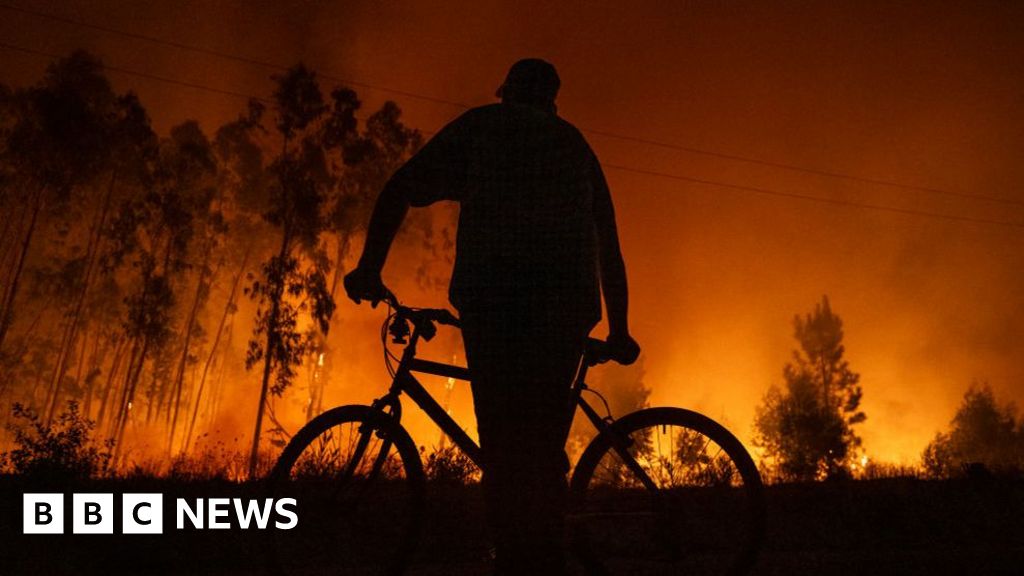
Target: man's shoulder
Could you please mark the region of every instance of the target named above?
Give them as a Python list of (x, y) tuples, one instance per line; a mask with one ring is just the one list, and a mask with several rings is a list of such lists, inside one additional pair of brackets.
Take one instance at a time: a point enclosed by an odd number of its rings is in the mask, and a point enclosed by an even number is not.
[(492, 121), (502, 115), (502, 109), (501, 104), (496, 103), (470, 108), (464, 112), (451, 122), (454, 124), (472, 124), (482, 122)]
[(453, 121), (453, 123), (464, 123), (505, 121), (511, 118), (519, 119), (528, 122), (547, 125), (582, 139), (582, 134), (573, 124), (556, 114), (543, 111), (527, 106), (520, 106), (496, 103), (470, 108)]
[(495, 103), (468, 109), (446, 127), (446, 132), (457, 139), (487, 137), (510, 130), (522, 132), (552, 143), (562, 149), (584, 154), (590, 154), (590, 147), (580, 130), (569, 121), (555, 114), (523, 106), (512, 106), (500, 103)]
[(561, 130), (568, 136), (576, 140), (581, 144), (589, 148), (581, 131), (573, 124), (567, 120), (559, 116), (556, 116), (557, 121)]

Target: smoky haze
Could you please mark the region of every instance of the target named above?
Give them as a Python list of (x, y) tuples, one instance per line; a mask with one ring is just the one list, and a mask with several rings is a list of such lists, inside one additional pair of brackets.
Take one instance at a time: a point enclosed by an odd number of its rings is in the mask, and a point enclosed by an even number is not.
[[(489, 103), (509, 64), (525, 55), (550, 59), (562, 75), (559, 113), (579, 127), (767, 162), (757, 163), (585, 133), (607, 169), (631, 285), (633, 329), (644, 350), (651, 404), (680, 404), (710, 414), (750, 441), (754, 408), (769, 385), (779, 384), (793, 348), (792, 317), (810, 311), (825, 293), (845, 323), (847, 358), (863, 379), (864, 447), (874, 459), (913, 463), (931, 436), (947, 424), (971, 380), (987, 380), (1000, 399), (1024, 401), (1024, 162), (1024, 107), (1024, 4), (998, 2), (831, 3), (827, 2), (572, 2), (316, 3), (170, 2), (145, 5), (105, 0), (86, 3), (20, 2), (17, 7), (286, 66), (301, 60), (323, 74), (471, 105)], [(57, 55), (84, 46), (111, 66), (250, 95), (268, 96), (275, 69), (188, 51), (4, 8), (0, 34), (8, 43)], [(244, 99), (111, 71), (116, 88), (136, 90), (161, 134), (186, 118), (197, 118), (209, 133), (244, 109)], [(335, 329), (351, 334), (350, 369), (336, 367), (329, 401), (365, 402), (384, 385), (374, 333), (381, 314), (340, 301)], [(429, 133), (459, 113), (462, 108), (354, 85), (370, 111), (389, 98), (401, 104), (406, 122)], [(38, 80), (47, 60), (5, 49), (0, 81), (20, 87)], [(389, 265), (384, 276), (417, 305), (442, 304), (444, 285), (426, 286), (399, 277), (409, 266)], [(966, 197), (833, 177), (769, 165), (783, 164), (976, 196)], [(453, 399), (456, 416), (469, 419), (468, 392)], [(396, 256), (400, 263), (416, 262), (415, 247), (403, 247)], [(460, 354), (455, 340), (437, 345), (441, 355)], [(382, 384), (370, 387), (351, 377), (357, 364), (360, 378), (374, 378)], [(238, 415), (240, 428), (247, 431), (253, 410)], [(234, 342), (240, 348), (248, 329), (238, 326)], [(906, 212), (946, 215), (980, 222), (929, 217)], [(666, 176), (729, 184), (732, 188)]]

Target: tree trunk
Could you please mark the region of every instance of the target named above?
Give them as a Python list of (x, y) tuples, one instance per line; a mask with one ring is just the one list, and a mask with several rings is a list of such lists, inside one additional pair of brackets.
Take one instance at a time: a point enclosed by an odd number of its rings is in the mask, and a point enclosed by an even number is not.
[[(19, 233), (21, 228), (20, 224), (24, 219), (26, 213), (29, 209), (28, 203), (22, 202), (16, 218), (13, 208), (4, 215), (4, 230), (0, 238), (0, 277), (4, 280), (3, 285), (6, 291), (8, 269), (8, 257), (14, 254), (14, 249), (18, 243), (16, 237)], [(0, 293), (0, 297), (6, 296), (6, 292)], [(18, 225), (14, 226), (17, 221)]]
[[(88, 366), (85, 378), (88, 383), (85, 389), (84, 396), (83, 408), (82, 412), (86, 419), (90, 418), (93, 399), (95, 392), (95, 382), (99, 375), (99, 369), (109, 349), (110, 342), (97, 334), (94, 340), (94, 348)], [(103, 345), (101, 349), (101, 340)]]
[(134, 375), (131, 370), (131, 364), (129, 367), (123, 398), (117, 421), (117, 426), (115, 438), (113, 462), (116, 464), (122, 453), (124, 433), (130, 413), (133, 407), (135, 392), (144, 366), (150, 343), (148, 338), (144, 338), (142, 347), (135, 365)]
[(96, 428), (101, 430), (104, 423), (104, 417), (106, 416), (108, 403), (112, 393), (115, 392), (117, 377), (121, 364), (123, 360), (128, 338), (120, 338), (116, 346), (114, 355), (101, 402), (99, 411), (96, 420)]
[[(268, 329), (267, 344), (267, 350), (262, 378), (262, 382), (257, 411), (254, 434), (249, 464), (249, 479), (255, 481), (258, 458), (259, 442), (267, 397), (272, 364), (269, 352), (271, 337)], [(278, 308), (277, 304), (272, 304), (271, 322), (276, 319)]]
[(235, 277), (209, 353), (203, 368), (199, 381), (190, 422), (182, 449), (182, 453), (187, 452), (191, 441), (205, 385), (211, 365), (215, 356), (228, 318), (234, 305), (237, 290), (249, 259), (250, 251), (246, 250), (242, 262)]
[(85, 275), (65, 332), (51, 384), (51, 397), (45, 421), (49, 425), (52, 421), (60, 393), (60, 389), (68, 366), (68, 357), (73, 351), (86, 299), (91, 286), (93, 275), (98, 262), (98, 254), (101, 241), (102, 230), (109, 212), (111, 200), (118, 176), (115, 170), (111, 177), (102, 207), (93, 224), (90, 234), (87, 250), (88, 261)]
[[(266, 342), (264, 352), (264, 367), (261, 388), (249, 465), (249, 479), (255, 479), (258, 456), (259, 442), (267, 397), (269, 390), (269, 381), (272, 371), (273, 360), (271, 352), (278, 329), (277, 325), (280, 313), (280, 305), (285, 292), (285, 285), (288, 279), (283, 277), (278, 279), (271, 293), (271, 310), (267, 322)], [(289, 231), (285, 229), (278, 258), (282, 266), (290, 252), (290, 236)]]
[(208, 408), (209, 417), (207, 431), (212, 433), (214, 424), (217, 422), (224, 395), (224, 383), (226, 375), (229, 356), (228, 355), (232, 345), (234, 330), (234, 315), (229, 318), (228, 325), (224, 328), (227, 334), (220, 357), (220, 364), (217, 368), (217, 376), (212, 382), (210, 398), (210, 404)]
[(201, 302), (206, 268), (209, 263), (211, 247), (207, 248), (199, 271), (199, 275), (193, 300), (186, 326), (182, 352), (175, 378), (174, 391), (174, 401), (169, 410), (172, 414), (168, 436), (167, 452), (169, 456), (172, 451), (180, 408), (182, 391), (189, 348), (191, 341), (191, 336), (194, 329), (199, 306)]
[(23, 240), (21, 249), (13, 275), (4, 295), (4, 303), (0, 320), (0, 351), (2, 351), (6, 335), (13, 320), (13, 306), (18, 290), (25, 262), (36, 228), (39, 214), (43, 205), (43, 190), (41, 189), (35, 194), (35, 200), (29, 225)]
[(138, 339), (132, 339), (132, 345), (128, 353), (124, 376), (121, 379), (122, 383), (119, 385), (118, 396), (111, 406), (110, 424), (108, 432), (108, 436), (112, 440), (116, 439), (117, 432), (124, 407), (127, 403), (128, 389), (134, 371), (140, 348), (140, 343)]

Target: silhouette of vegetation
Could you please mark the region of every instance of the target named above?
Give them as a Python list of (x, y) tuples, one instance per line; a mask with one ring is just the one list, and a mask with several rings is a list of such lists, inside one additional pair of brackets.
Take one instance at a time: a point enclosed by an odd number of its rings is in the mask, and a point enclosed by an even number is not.
[[(287, 435), (271, 408), (271, 399), (286, 392), (303, 363), (316, 367), (320, 353), (330, 362), (329, 332), (334, 296), (352, 240), (362, 233), (371, 201), (388, 175), (422, 142), (418, 133), (402, 124), (400, 108), (389, 101), (360, 121), (355, 114), (362, 105), (354, 91), (344, 88), (322, 93), (314, 73), (300, 65), (274, 79), (277, 88), (270, 107), (253, 101), (237, 118), (207, 134), (196, 121), (184, 121), (159, 136), (151, 128), (147, 112), (134, 94), (114, 91), (98, 58), (79, 50), (52, 63), (38, 83), (24, 88), (0, 86), (0, 409), (6, 415), (16, 402), (50, 424), (65, 401), (76, 401), (82, 417), (94, 423), (94, 436), (114, 440), (113, 465), (130, 468), (155, 448), (166, 452), (162, 470), (225, 417), (224, 400), (257, 399), (233, 374), (246, 352), (233, 333), (250, 332), (247, 364), (260, 367), (262, 395), (249, 458), (258, 452), (265, 419), (275, 441)], [(307, 419), (321, 411), (326, 375), (308, 390)], [(433, 224), (429, 217), (421, 220), (419, 236), (431, 238)], [(238, 301), (247, 292), (255, 305)], [(147, 442), (146, 455), (135, 449)]]
[[(290, 384), (297, 366), (313, 345), (299, 327), (299, 313), (306, 312), (321, 332), (327, 333), (335, 302), (328, 291), (326, 276), (329, 264), (319, 240), (325, 224), (322, 214), (330, 181), (324, 145), (339, 145), (354, 126), (343, 121), (353, 113), (350, 106), (335, 106), (332, 110), (326, 105), (314, 74), (304, 67), (298, 66), (275, 78), (278, 85), (274, 95), (275, 128), (281, 141), (281, 151), (268, 165), (270, 199), (263, 218), (281, 231), (279, 249), (262, 265), (261, 274), (246, 290), (259, 304), (254, 332), (246, 356), (246, 368), (263, 362), (262, 379), (250, 460), (250, 473), (255, 473), (261, 430), (269, 394), (280, 396)], [(309, 259), (308, 266), (295, 254), (300, 249)], [(341, 114), (342, 118), (334, 118), (331, 111)]]
[(947, 432), (938, 432), (922, 454), (923, 467), (928, 476), (944, 478), (966, 475), (971, 476), (982, 476), (992, 473), (1003, 475), (1019, 476), (1024, 467), (1024, 421), (1018, 420), (1014, 404), (999, 405), (990, 387), (986, 384), (975, 383), (967, 390)]
[(810, 314), (794, 317), (794, 336), (800, 346), (793, 352), (793, 361), (784, 366), (785, 389), (773, 385), (765, 395), (755, 417), (755, 444), (764, 450), (770, 472), (782, 480), (803, 481), (847, 477), (861, 440), (852, 427), (867, 418), (859, 408), (862, 393), (858, 374), (852, 371), (844, 357), (842, 319), (832, 311), (826, 295)]
[[(450, 444), (438, 447), (424, 457), (424, 470), (428, 479), (432, 481), (447, 484), (463, 485), (479, 481), (480, 473), (479, 469), (468, 456), (454, 445)], [(422, 448), (420, 452), (426, 452)]]
[(64, 412), (58, 415), (54, 423), (46, 423), (40, 414), (17, 403), (13, 404), (12, 414), (16, 422), (8, 425), (14, 432), (15, 449), (0, 455), (0, 460), (9, 471), (29, 478), (50, 481), (87, 479), (103, 473), (107, 470), (111, 457), (112, 442), (109, 440), (98, 446), (91, 436), (95, 423), (83, 417), (76, 401), (68, 401)]

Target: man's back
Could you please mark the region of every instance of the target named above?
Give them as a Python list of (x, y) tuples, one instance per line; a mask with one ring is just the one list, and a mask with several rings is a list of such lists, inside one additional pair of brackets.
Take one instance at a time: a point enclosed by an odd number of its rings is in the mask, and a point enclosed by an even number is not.
[(553, 306), (581, 320), (597, 321), (600, 313), (596, 244), (593, 211), (595, 193), (605, 193), (603, 180), (595, 174), (596, 160), (578, 130), (552, 113), (527, 106), (503, 103), (470, 110), (439, 133), (395, 178), (408, 179), (412, 205), (425, 205), (442, 198), (461, 203), (455, 266), (451, 287), (451, 302), (460, 309), (500, 306)]

